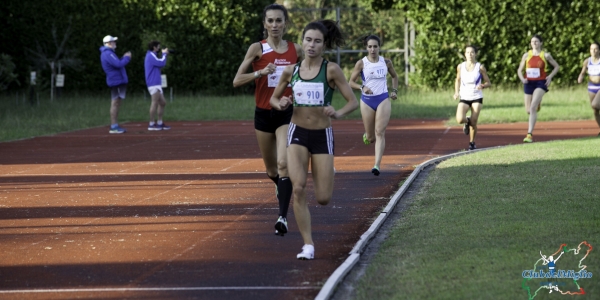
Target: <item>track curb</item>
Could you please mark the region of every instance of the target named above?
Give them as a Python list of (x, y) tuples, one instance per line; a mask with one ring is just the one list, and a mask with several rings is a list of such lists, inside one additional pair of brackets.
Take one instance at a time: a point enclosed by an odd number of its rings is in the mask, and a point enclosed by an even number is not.
[(497, 146), (488, 148), (459, 152), (442, 156), (428, 160), (418, 165), (391, 199), (383, 210), (367, 231), (363, 233), (353, 248), (349, 253), (349, 257), (337, 268), (327, 280), (314, 300), (325, 300), (330, 299), (338, 285), (343, 279), (347, 275), (360, 259), (361, 254), (369, 243), (378, 232), (380, 228), (386, 220), (388, 216), (396, 206), (400, 199), (409, 188), (413, 182), (424, 168), (430, 165), (435, 164), (448, 159), (464, 155), (487, 150), (497, 149), (505, 146)]

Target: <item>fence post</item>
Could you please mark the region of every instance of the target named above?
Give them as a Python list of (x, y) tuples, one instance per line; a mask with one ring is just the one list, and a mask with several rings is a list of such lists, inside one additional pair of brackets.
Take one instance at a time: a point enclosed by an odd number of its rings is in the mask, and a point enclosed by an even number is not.
[(409, 70), (409, 57), (408, 48), (409, 43), (408, 38), (409, 38), (408, 29), (409, 27), (408, 22), (408, 18), (405, 17), (404, 34), (404, 63), (405, 61), (404, 67), (405, 81), (405, 85), (408, 86), (409, 80), (409, 74), (408, 76)]
[(53, 101), (54, 91), (54, 84), (55, 74), (54, 61), (52, 61), (51, 63), (50, 61), (51, 73), (51, 81), (50, 85), (51, 89), (51, 99), (50, 97), (51, 102)]
[[(340, 21), (341, 15), (340, 8), (338, 5), (336, 8), (336, 20), (339, 26), (340, 23)], [(340, 65), (341, 65), (340, 49), (341, 48), (337, 47), (337, 54), (336, 56), (337, 60), (337, 64)]]

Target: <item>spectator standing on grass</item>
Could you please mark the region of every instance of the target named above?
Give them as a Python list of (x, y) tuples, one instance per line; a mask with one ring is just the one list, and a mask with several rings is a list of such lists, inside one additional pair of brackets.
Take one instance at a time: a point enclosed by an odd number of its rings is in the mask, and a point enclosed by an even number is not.
[(111, 101), (110, 114), (111, 124), (109, 133), (114, 134), (119, 134), (124, 133), (127, 131), (118, 125), (118, 116), (121, 100), (125, 99), (128, 79), (125, 67), (131, 60), (131, 54), (128, 50), (121, 59), (115, 53), (117, 37), (108, 35), (103, 38), (104, 46), (100, 47), (101, 56), (100, 56), (102, 68), (106, 74), (106, 82), (111, 91)]
[[(580, 74), (578, 78), (578, 83), (582, 83), (586, 72), (587, 72), (588, 76), (588, 92), (590, 103), (594, 113), (594, 117), (599, 127), (600, 127), (600, 56), (600, 44), (597, 42), (593, 42), (590, 46), (590, 52), (591, 56), (584, 60), (582, 69)], [(600, 133), (597, 135), (600, 136)]]
[[(305, 57), (302, 61), (292, 66), (286, 67), (270, 100), (271, 106), (280, 111), (285, 111), (291, 106), (295, 107), (289, 127), (287, 142), (287, 156), (289, 173), (293, 186), (294, 203), (293, 208), (298, 227), (305, 244), (296, 258), (305, 260), (314, 258), (314, 244), (312, 238), (311, 219), (306, 197), (306, 191), (309, 163), (317, 202), (322, 205), (327, 205), (332, 198), (334, 178), (334, 142), (331, 120), (343, 117), (358, 107), (358, 102), (340, 67), (336, 64), (326, 60), (321, 56), (326, 49), (333, 49), (344, 44), (342, 33), (336, 23), (330, 20), (324, 20), (309, 23), (304, 29), (302, 36), (302, 47)], [(337, 87), (347, 102), (344, 106), (336, 111), (331, 105), (333, 92)], [(293, 91), (293, 98), (284, 92), (290, 83)]]
[(161, 70), (166, 64), (169, 52), (167, 48), (160, 50), (160, 41), (151, 41), (148, 45), (148, 50), (146, 54), (144, 66), (145, 68), (145, 77), (148, 90), (151, 96), (151, 103), (149, 111), (150, 118), (148, 130), (153, 131), (168, 130), (171, 128), (162, 122), (163, 115), (166, 102), (163, 93), (161, 81)]
[[(380, 166), (385, 146), (385, 132), (390, 119), (391, 111), (391, 104), (389, 99), (396, 100), (398, 89), (398, 77), (393, 67), (392, 61), (379, 55), (381, 44), (380, 38), (375, 35), (368, 35), (363, 39), (363, 44), (369, 54), (356, 63), (350, 78), (349, 84), (352, 88), (361, 90), (361, 95), (360, 108), (365, 131), (363, 135), (363, 142), (367, 145), (375, 142), (375, 164), (371, 171), (375, 176), (379, 176), (380, 172)], [(392, 80), (392, 90), (388, 94), (387, 79), (388, 72), (391, 76)], [(361, 79), (362, 84), (356, 83), (359, 75)]]
[[(256, 86), (255, 91), (255, 98), (256, 104), (254, 122), (255, 132), (268, 177), (276, 184), (276, 192), (279, 204), (279, 215), (275, 225), (275, 234), (283, 236), (288, 231), (287, 216), (292, 190), (292, 184), (289, 177), (286, 155), (286, 147), (288, 127), (292, 114), (292, 107), (281, 112), (272, 110), (269, 101), (285, 66), (295, 64), (302, 56), (301, 47), (290, 41), (283, 40), (289, 18), (287, 9), (283, 6), (278, 4), (271, 4), (264, 7), (262, 21), (264, 39), (250, 45), (233, 81), (233, 87), (239, 87), (254, 82)], [(292, 94), (291, 88), (286, 87), (282, 94), (288, 96)], [(253, 71), (248, 73), (251, 66)]]
[[(455, 100), (460, 99), (458, 105), (456, 113), (456, 119), (459, 124), (464, 124), (463, 129), (464, 134), (469, 136), (469, 150), (476, 150), (475, 140), (479, 115), (483, 105), (483, 89), (492, 86), (485, 67), (477, 61), (477, 49), (473, 46), (467, 46), (465, 49), (465, 57), (466, 61), (457, 66), (457, 76), (455, 82), (455, 92), (453, 97)], [(465, 116), (470, 108), (471, 113), (470, 117)]]
[[(525, 95), (524, 99), (526, 112), (529, 114), (529, 122), (527, 135), (522, 142), (529, 143), (533, 142), (532, 134), (537, 120), (537, 113), (541, 107), (541, 102), (543, 97), (548, 90), (549, 85), (556, 74), (559, 70), (559, 65), (549, 53), (542, 50), (543, 41), (540, 35), (535, 35), (531, 38), (530, 45), (533, 48), (524, 54), (519, 65), (517, 74), (519, 78), (524, 85), (524, 91)], [(545, 73), (549, 62), (553, 67), (552, 72), (548, 75)], [(523, 72), (525, 68), (525, 73)]]

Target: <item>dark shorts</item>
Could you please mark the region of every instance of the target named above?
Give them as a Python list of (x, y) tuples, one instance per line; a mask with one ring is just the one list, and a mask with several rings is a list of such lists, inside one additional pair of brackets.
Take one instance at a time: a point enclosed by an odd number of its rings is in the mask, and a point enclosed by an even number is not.
[(287, 109), (283, 111), (279, 111), (274, 109), (269, 110), (263, 109), (256, 107), (254, 121), (255, 129), (261, 131), (271, 133), (275, 133), (277, 129), (281, 126), (286, 125), (290, 123), (293, 112), (293, 106), (290, 105)]
[(115, 87), (110, 87), (111, 93), (111, 100), (114, 100), (119, 98), (121, 99), (125, 99), (126, 96), (127, 84), (121, 84), (123, 85), (113, 86)]
[(546, 92), (548, 92), (548, 88), (545, 83), (546, 83), (546, 80), (529, 80), (527, 84), (524, 84), (524, 93), (528, 95), (532, 95), (535, 90), (535, 89), (540, 88), (544, 90)]
[(483, 104), (483, 98), (478, 98), (480, 99), (470, 100), (464, 100), (462, 99), (461, 98), (460, 103), (464, 103), (470, 107), (472, 107), (473, 102), (474, 103), (478, 103)]
[(311, 154), (325, 154), (334, 155), (334, 140), (332, 126), (324, 129), (312, 130), (300, 127), (293, 123), (290, 123), (288, 134), (288, 140), (287, 145), (296, 144), (306, 147)]

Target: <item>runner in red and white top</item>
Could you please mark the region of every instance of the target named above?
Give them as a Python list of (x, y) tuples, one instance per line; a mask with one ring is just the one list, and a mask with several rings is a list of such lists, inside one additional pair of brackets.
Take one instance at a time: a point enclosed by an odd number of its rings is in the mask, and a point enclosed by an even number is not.
[[(560, 69), (559, 65), (549, 53), (542, 50), (542, 38), (538, 35), (534, 35), (530, 42), (532, 49), (524, 54), (519, 65), (517, 74), (524, 86), (525, 99), (524, 97), (526, 111), (529, 115), (529, 124), (528, 133), (522, 142), (529, 143), (533, 142), (532, 135), (537, 118), (537, 113), (540, 109), (543, 95), (547, 92), (552, 79)], [(549, 63), (553, 68), (552, 72), (546, 76), (546, 69)], [(530, 109), (533, 107), (538, 109)]]
[[(263, 9), (263, 23), (265, 39), (250, 45), (233, 81), (233, 87), (239, 87), (252, 82), (256, 83), (255, 96), (256, 106), (254, 119), (256, 136), (268, 177), (276, 184), (276, 192), (279, 204), (279, 216), (275, 225), (275, 234), (283, 236), (287, 231), (287, 214), (292, 192), (292, 183), (290, 182), (287, 165), (287, 133), (292, 114), (292, 107), (284, 111), (272, 110), (269, 101), (278, 82), (284, 67), (288, 65), (292, 65), (299, 61), (302, 56), (302, 49), (300, 45), (282, 39), (286, 29), (286, 25), (289, 20), (287, 8), (278, 4), (270, 4)], [(283, 94), (291, 97), (291, 90), (289, 86)], [(252, 72), (247, 71), (252, 67)]]

